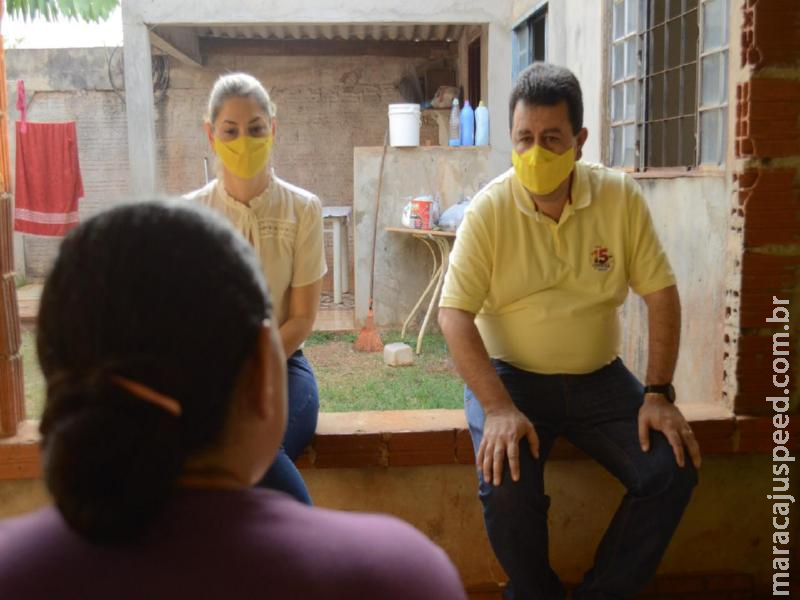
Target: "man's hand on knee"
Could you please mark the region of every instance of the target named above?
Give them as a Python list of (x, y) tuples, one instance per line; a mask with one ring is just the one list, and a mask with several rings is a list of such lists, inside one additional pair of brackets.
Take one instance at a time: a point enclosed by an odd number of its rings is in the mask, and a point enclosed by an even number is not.
[(527, 438), (530, 446), (531, 453), (535, 458), (539, 459), (539, 440), (534, 427), (530, 420), (514, 406), (486, 411), (485, 418), (483, 436), (477, 455), (477, 466), (482, 469), (484, 482), (497, 486), (501, 484), (504, 464), (507, 455), (511, 476), (514, 481), (518, 481), (520, 477), (519, 448), (519, 443), (522, 438)]
[(639, 437), (643, 452), (649, 451), (650, 445), (649, 434), (651, 429), (661, 431), (667, 439), (673, 449), (677, 464), (682, 467), (685, 465), (685, 457), (684, 446), (688, 451), (692, 462), (696, 469), (701, 466), (701, 455), (699, 445), (688, 423), (678, 408), (661, 396), (652, 396), (648, 395), (639, 411), (638, 422)]

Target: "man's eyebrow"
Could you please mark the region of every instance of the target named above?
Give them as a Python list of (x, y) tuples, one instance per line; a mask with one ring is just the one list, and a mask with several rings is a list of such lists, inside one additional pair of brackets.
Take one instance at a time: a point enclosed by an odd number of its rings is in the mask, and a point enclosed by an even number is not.
[[(551, 127), (540, 132), (540, 135), (551, 134), (555, 133), (560, 134), (563, 132), (557, 127)], [(519, 136), (528, 134), (528, 135), (532, 133), (530, 129), (526, 127), (517, 131), (516, 134)]]

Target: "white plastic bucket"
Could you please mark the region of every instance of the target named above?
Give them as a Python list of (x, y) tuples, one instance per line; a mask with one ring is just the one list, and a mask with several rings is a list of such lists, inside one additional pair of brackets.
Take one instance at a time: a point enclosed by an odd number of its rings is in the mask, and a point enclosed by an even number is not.
[(421, 119), (420, 104), (389, 104), (390, 141), (390, 145), (394, 147), (408, 147), (419, 146)]

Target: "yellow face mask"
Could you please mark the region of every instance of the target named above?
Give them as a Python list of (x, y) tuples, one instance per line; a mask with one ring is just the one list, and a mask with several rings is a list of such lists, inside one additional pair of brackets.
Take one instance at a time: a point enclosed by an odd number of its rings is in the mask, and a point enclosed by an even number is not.
[(274, 139), (273, 135), (262, 137), (240, 136), (234, 140), (226, 142), (215, 136), (214, 141), (214, 149), (227, 170), (234, 175), (243, 179), (250, 179), (257, 175), (266, 165), (270, 156)]
[(552, 193), (570, 174), (574, 168), (575, 158), (575, 150), (572, 146), (565, 152), (561, 154), (556, 154), (545, 149), (538, 145), (535, 145), (521, 155), (514, 150), (512, 152), (512, 163), (518, 178), (525, 188), (534, 194), (543, 196)]

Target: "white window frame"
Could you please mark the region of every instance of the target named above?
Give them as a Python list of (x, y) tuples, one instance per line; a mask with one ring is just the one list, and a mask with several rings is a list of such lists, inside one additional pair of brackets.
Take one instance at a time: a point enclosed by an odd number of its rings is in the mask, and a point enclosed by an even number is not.
[[(698, 85), (697, 89), (698, 99), (697, 135), (698, 144), (697, 155), (697, 165), (724, 166), (727, 152), (727, 133), (728, 88), (730, 61), (730, 0), (719, 0), (725, 4), (723, 13), (725, 25), (722, 44), (718, 46), (704, 49), (705, 7), (711, 4), (712, 0), (700, 0), (699, 5), (698, 23), (699, 31), (698, 58)], [(717, 92), (721, 101), (704, 104), (702, 96), (703, 92), (703, 61), (719, 54), (722, 58), (722, 68), (720, 71)], [(717, 161), (704, 162), (702, 155), (704, 138), (701, 127), (703, 114), (718, 113), (718, 128), (716, 144), (717, 152)]]
[[(667, 170), (691, 170), (699, 168), (718, 168), (725, 164), (727, 137), (728, 82), (730, 63), (730, 0), (696, 0), (697, 20), (697, 46), (696, 59), (694, 155), (691, 164), (671, 166), (651, 166), (647, 164), (647, 137), (650, 133), (647, 117), (647, 88), (650, 69), (649, 60), (650, 0), (608, 0), (607, 22), (609, 57), (607, 67), (607, 142), (604, 149), (605, 164), (630, 171)], [(722, 2), (724, 6), (723, 44), (704, 50), (704, 18), (706, 7), (715, 2)], [(717, 102), (704, 104), (702, 100), (703, 60), (716, 55), (722, 56), (723, 67), (720, 72)], [(701, 122), (703, 114), (718, 114), (715, 146), (717, 159), (702, 161), (703, 137)], [(615, 30), (615, 7), (623, 6), (623, 31)], [(630, 66), (630, 56), (625, 47), (636, 39), (634, 56), (638, 60), (632, 73)], [(637, 10), (634, 31), (628, 28), (629, 17), (634, 4)], [(622, 64), (616, 73), (615, 47), (622, 47)], [(615, 138), (621, 134), (620, 152), (614, 155)], [(625, 112), (630, 105), (635, 106), (635, 115)], [(615, 93), (622, 102), (622, 107), (618, 108)], [(631, 90), (634, 95), (632, 103), (627, 97)], [(681, 14), (686, 6), (682, 0), (670, 0), (681, 1)], [(631, 132), (633, 136), (633, 144), (629, 144)], [(679, 67), (691, 65), (691, 61)]]

